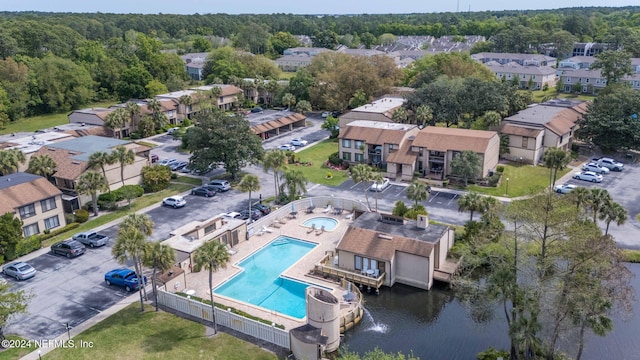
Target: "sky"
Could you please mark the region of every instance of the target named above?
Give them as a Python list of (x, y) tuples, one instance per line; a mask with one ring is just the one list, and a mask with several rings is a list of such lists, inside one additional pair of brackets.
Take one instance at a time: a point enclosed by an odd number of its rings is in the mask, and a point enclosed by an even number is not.
[(423, 13), (467, 11), (552, 9), (571, 7), (606, 6), (614, 7), (638, 5), (638, 0), (509, 0), (450, 0), (446, 1), (426, 0), (252, 0), (235, 0), (229, 1), (219, 0), (72, 0), (0, 0), (0, 11), (82, 12), (125, 13), (201, 14), (214, 13), (242, 14), (249, 13), (335, 14)]

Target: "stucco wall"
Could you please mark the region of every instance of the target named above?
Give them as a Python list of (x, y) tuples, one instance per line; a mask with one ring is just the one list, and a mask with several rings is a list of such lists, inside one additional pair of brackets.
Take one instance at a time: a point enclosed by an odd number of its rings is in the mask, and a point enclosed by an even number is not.
[(432, 267), (428, 258), (397, 251), (393, 263), (393, 271), (391, 281), (391, 286), (396, 282), (424, 289), (429, 289), (431, 286), (430, 268)]

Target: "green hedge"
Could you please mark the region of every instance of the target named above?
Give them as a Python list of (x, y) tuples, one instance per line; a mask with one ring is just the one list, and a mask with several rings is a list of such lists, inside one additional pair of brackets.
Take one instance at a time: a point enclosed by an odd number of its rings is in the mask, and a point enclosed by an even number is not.
[[(247, 318), (269, 325), (273, 324), (271, 321), (260, 318), (228, 306), (221, 304), (215, 302), (215, 307), (225, 310), (231, 309), (231, 312), (241, 316)], [(211, 305), (211, 301), (195, 296), (191, 295), (191, 296), (181, 292), (176, 292), (175, 294), (186, 298), (188, 295), (192, 299), (206, 304)], [(281, 329), (285, 329), (284, 325), (276, 324), (275, 327)]]
[(89, 215), (90, 215), (88, 211), (84, 209), (78, 209), (74, 211), (75, 217), (75, 221), (79, 223), (83, 223), (87, 221), (89, 219)]

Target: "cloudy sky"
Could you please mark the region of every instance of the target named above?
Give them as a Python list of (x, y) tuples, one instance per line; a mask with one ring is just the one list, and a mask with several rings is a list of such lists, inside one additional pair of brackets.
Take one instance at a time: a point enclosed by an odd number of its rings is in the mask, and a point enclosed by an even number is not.
[(231, 14), (252, 13), (334, 14), (391, 13), (420, 13), (465, 11), (502, 10), (549, 9), (568, 7), (595, 6), (619, 6), (638, 5), (638, 0), (539, 0), (535, 1), (515, 0), (450, 0), (446, 1), (424, 0), (315, 0), (237, 0), (233, 1), (215, 0), (97, 0), (0, 0), (0, 11), (83, 12), (126, 13), (204, 14), (211, 13), (227, 13)]

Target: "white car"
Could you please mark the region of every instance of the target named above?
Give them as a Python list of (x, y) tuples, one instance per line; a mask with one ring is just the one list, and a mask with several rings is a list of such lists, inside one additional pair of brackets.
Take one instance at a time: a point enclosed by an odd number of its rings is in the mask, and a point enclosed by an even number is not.
[(582, 168), (583, 171), (588, 171), (593, 172), (597, 174), (606, 174), (610, 172), (611, 171), (607, 168), (599, 165), (600, 164), (595, 163), (591, 163), (585, 164)]
[(163, 159), (156, 163), (159, 165), (169, 166), (178, 161), (175, 159)]
[(186, 200), (181, 196), (173, 196), (163, 199), (162, 204), (164, 206), (169, 206), (175, 208), (184, 207), (186, 204)]
[(603, 178), (602, 175), (597, 174), (593, 172), (587, 171), (583, 172), (578, 172), (573, 175), (574, 180), (575, 179), (597, 183), (602, 182)]
[(555, 186), (554, 190), (556, 193), (565, 194), (566, 194), (578, 187), (576, 185), (568, 184), (562, 184), (564, 185), (559, 185)]
[(304, 146), (308, 144), (308, 141), (301, 138), (295, 138), (291, 140), (290, 144), (294, 146)]
[(332, 114), (329, 112), (323, 112), (321, 116), (323, 117), (321, 118), (326, 118), (330, 115)]
[(294, 146), (290, 144), (283, 144), (278, 147), (279, 150), (288, 151), (292, 151), (296, 150), (295, 146)]
[(390, 184), (390, 180), (387, 178), (383, 178), (382, 182), (380, 183), (376, 182), (370, 186), (369, 190), (372, 191), (380, 192), (387, 188)]
[(615, 171), (622, 171), (624, 168), (624, 164), (618, 162), (613, 159), (609, 158), (600, 158), (598, 162), (601, 166), (609, 169)]
[(223, 217), (228, 218), (236, 219), (240, 219), (242, 216), (239, 212), (235, 212), (231, 211), (232, 212), (229, 212), (221, 214)]

